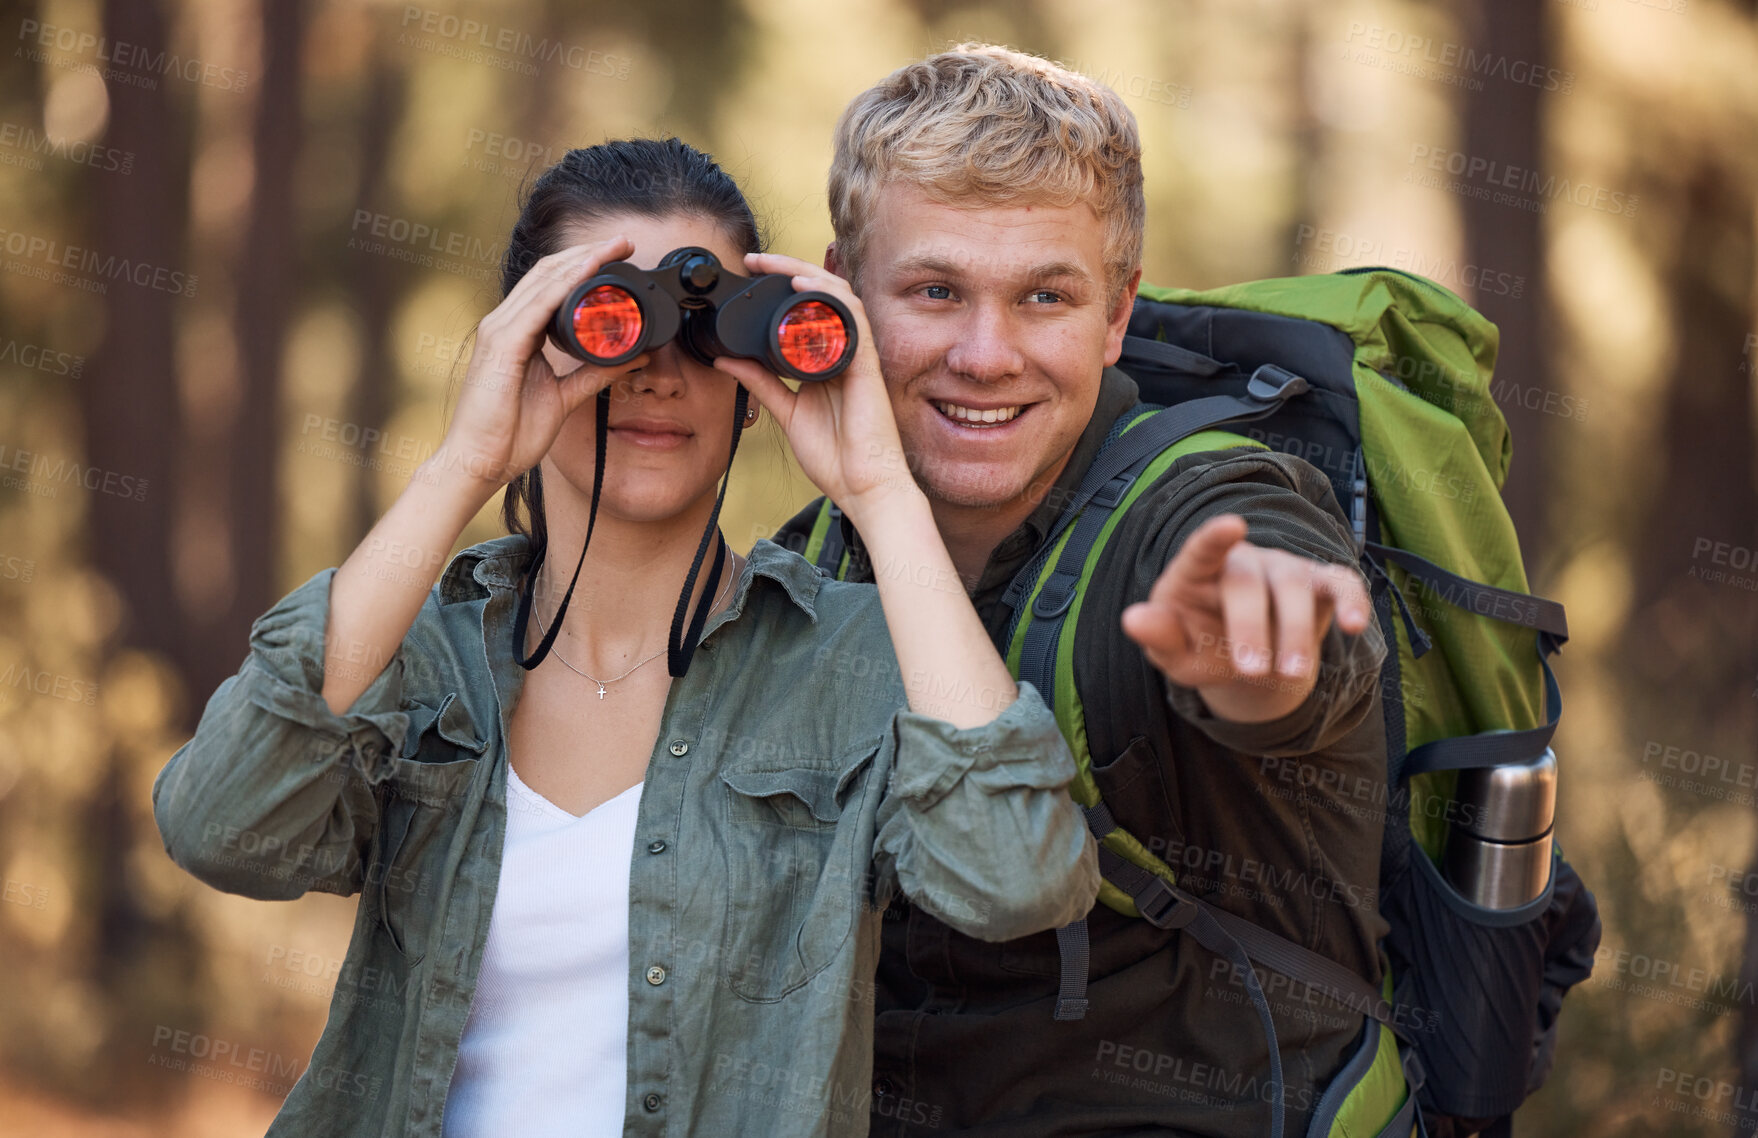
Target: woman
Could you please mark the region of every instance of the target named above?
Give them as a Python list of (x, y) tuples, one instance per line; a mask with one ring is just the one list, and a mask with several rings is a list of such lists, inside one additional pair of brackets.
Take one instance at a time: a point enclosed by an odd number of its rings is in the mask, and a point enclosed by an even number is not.
[[(872, 981), (882, 908), (897, 888), (961, 931), (997, 941), (1064, 924), (1089, 910), (1099, 883), (1090, 838), (1065, 789), (1074, 766), (1038, 693), (1013, 683), (961, 588), (921, 493), (896, 461), (898, 440), (861, 306), (844, 281), (800, 261), (758, 254), (757, 228), (738, 189), (706, 156), (675, 140), (618, 142), (572, 152), (537, 181), (508, 244), (501, 304), (485, 318), (446, 439), (343, 566), (318, 573), (254, 623), (247, 661), (211, 698), (194, 736), (154, 782), (155, 813), (170, 856), (215, 888), (270, 900), (315, 890), (364, 895), (323, 1038), (268, 1133), (326, 1135), (866, 1134), (869, 1105)], [(795, 274), (795, 288), (831, 291), (856, 315), (860, 349), (845, 375), (796, 393), (748, 360), (699, 365), (670, 343), (614, 369), (579, 365), (546, 341), (545, 326), (569, 289), (615, 259), (645, 268), (684, 245), (705, 246), (730, 268)], [(809, 476), (852, 517), (882, 566), (877, 590), (826, 580), (796, 555), (764, 541), (722, 573), (696, 578), (742, 399), (736, 373), (784, 426)], [(468, 520), (510, 481), (503, 514), (513, 532), (444, 560)], [(706, 619), (681, 652), (671, 639), (686, 606)]]

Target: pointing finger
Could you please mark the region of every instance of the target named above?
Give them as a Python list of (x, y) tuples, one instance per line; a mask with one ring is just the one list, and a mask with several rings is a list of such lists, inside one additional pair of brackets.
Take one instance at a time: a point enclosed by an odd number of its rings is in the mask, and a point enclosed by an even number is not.
[(1224, 514), (1208, 520), (1191, 533), (1151, 590), (1150, 599), (1164, 603), (1192, 587), (1213, 585), (1220, 580), (1229, 550), (1245, 538), (1247, 530), (1245, 520), (1238, 515)]
[(1233, 658), (1236, 669), (1243, 675), (1261, 675), (1269, 670), (1269, 621), (1270, 591), (1262, 559), (1254, 554), (1253, 547), (1236, 544), (1229, 550), (1220, 573), (1220, 589), (1225, 634), (1233, 646)]

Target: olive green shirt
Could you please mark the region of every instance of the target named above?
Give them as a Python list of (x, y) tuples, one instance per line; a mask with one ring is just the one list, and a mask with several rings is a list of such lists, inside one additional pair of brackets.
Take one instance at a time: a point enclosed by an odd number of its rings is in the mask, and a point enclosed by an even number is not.
[[(630, 877), (626, 1135), (866, 1135), (870, 1110), (874, 985), (883, 910), (898, 890), (966, 935), (1001, 942), (1072, 921), (1092, 907), (1099, 881), (1092, 839), (1065, 789), (1075, 768), (1051, 715), (1029, 683), (993, 723), (965, 730), (909, 710), (875, 589), (829, 581), (795, 554), (759, 541), (725, 609), (710, 619), (689, 673), (672, 684), (640, 798)], [(512, 655), (517, 582), (529, 558), (529, 540), (517, 534), (475, 545), (453, 558), (391, 660), (348, 660), (377, 676), (346, 714), (334, 715), (321, 696), (331, 568), (319, 572), (255, 621), (244, 665), (211, 696), (194, 737), (174, 754), (153, 785), (154, 813), (170, 857), (212, 887), (260, 899), (292, 899), (310, 890), (363, 895), (327, 1025), (268, 1135), (440, 1137), (441, 1119), (486, 940), (499, 874), (507, 811), (508, 725), (525, 674)]]

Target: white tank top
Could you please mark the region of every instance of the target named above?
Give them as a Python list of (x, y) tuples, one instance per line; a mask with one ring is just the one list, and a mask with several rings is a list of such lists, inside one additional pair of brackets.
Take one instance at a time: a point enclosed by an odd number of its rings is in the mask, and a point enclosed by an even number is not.
[(444, 1138), (479, 1138), (512, 1134), (527, 1138), (614, 1138), (622, 1133), (626, 1092), (629, 953), (628, 944), (629, 876), (641, 783), (577, 818), (524, 784), (508, 763), (506, 841), (484, 954), (443, 1115)]

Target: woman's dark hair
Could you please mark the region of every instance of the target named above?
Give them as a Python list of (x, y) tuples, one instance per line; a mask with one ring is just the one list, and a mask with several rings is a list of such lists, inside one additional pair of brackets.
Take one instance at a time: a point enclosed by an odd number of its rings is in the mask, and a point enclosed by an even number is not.
[[(572, 150), (535, 180), (524, 194), (522, 208), (502, 260), (501, 281), (503, 299), (537, 260), (562, 249), (566, 227), (622, 214), (658, 218), (682, 214), (705, 218), (720, 225), (735, 246), (744, 252), (762, 252), (763, 242), (755, 217), (738, 186), (708, 155), (674, 137), (666, 139), (628, 139)], [(548, 545), (539, 468), (535, 467), (511, 480), (503, 500), (502, 518), (510, 533), (527, 535), (537, 550)]]

